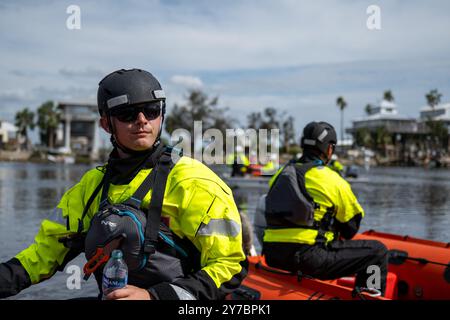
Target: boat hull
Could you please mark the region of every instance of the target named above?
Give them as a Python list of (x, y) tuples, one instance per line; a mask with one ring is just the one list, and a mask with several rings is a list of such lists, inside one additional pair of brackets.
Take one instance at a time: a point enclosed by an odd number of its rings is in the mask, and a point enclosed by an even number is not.
[(371, 230), (355, 236), (355, 239), (377, 240), (383, 242), (390, 251), (386, 297), (373, 296), (369, 293), (355, 293), (353, 289), (354, 278), (344, 278), (328, 281), (323, 281), (305, 276), (301, 277), (285, 271), (268, 267), (262, 256), (255, 256), (249, 257), (249, 274), (244, 280), (241, 288), (233, 294), (232, 299), (288, 300), (313, 300), (336, 299), (348, 300), (357, 299), (371, 299), (382, 300), (386, 299), (403, 300), (409, 300), (450, 299), (450, 244), (378, 232)]

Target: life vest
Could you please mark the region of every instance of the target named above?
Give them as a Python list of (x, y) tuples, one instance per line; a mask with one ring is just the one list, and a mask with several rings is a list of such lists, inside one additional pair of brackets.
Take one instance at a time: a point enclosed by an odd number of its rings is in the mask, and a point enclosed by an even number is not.
[(274, 180), (266, 197), (265, 215), (268, 228), (287, 227), (312, 227), (314, 224), (314, 212), (317, 206), (313, 199), (308, 193), (305, 187), (305, 175), (307, 171), (322, 164), (318, 161), (301, 164), (291, 162), (284, 167)]
[[(304, 176), (305, 178), (300, 185), (303, 185), (318, 206), (314, 212), (314, 223), (307, 225), (298, 225), (286, 219), (279, 218), (277, 222), (267, 226), (264, 231), (263, 242), (277, 242), (298, 243), (311, 245), (318, 244), (325, 244), (339, 238), (334, 222), (345, 223), (352, 219), (355, 215), (360, 214), (364, 217), (364, 212), (353, 193), (349, 184), (344, 179), (331, 169), (323, 165), (319, 165), (306, 172)], [(275, 183), (284, 167), (272, 178), (271, 182)], [(311, 159), (311, 161), (317, 161), (317, 159)], [(285, 193), (289, 188), (285, 188)]]

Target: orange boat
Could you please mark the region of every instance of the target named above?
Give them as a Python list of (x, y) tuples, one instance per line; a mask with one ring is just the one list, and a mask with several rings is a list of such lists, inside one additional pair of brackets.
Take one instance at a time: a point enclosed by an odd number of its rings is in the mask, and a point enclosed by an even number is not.
[(381, 297), (374, 292), (362, 292), (354, 290), (354, 277), (347, 277), (329, 281), (323, 281), (273, 268), (267, 266), (262, 256), (255, 256), (249, 257), (249, 274), (244, 280), (241, 287), (233, 293), (231, 299), (250, 300), (324, 300), (335, 299), (350, 300), (354, 299), (381, 300), (389, 299), (396, 300), (420, 300), (441, 299), (450, 300), (450, 243), (446, 243), (421, 239), (410, 237), (378, 232), (372, 230), (356, 235), (354, 239), (365, 239), (378, 240), (384, 243), (389, 250), (389, 263), (385, 297)]

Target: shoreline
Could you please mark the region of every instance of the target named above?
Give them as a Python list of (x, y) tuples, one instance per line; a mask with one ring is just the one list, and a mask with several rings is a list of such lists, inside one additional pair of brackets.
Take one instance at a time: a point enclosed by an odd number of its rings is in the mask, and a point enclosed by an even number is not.
[[(34, 163), (53, 163), (76, 164), (90, 164), (102, 162), (102, 161), (83, 156), (59, 155), (53, 157), (53, 160), (49, 159), (47, 154), (41, 151), (16, 151), (0, 150), (0, 162), (11, 162)], [(370, 167), (406, 167), (429, 168), (450, 168), (450, 157), (441, 156), (439, 159), (430, 159), (428, 158), (407, 162), (396, 160), (392, 160), (375, 156), (369, 160), (369, 163), (362, 158), (339, 157), (339, 161), (345, 166), (355, 165), (361, 167), (365, 167), (368, 163)], [(280, 154), (280, 160), (292, 159), (292, 156), (288, 154)], [(104, 158), (104, 162), (108, 161)], [(280, 161), (281, 165), (284, 161)]]

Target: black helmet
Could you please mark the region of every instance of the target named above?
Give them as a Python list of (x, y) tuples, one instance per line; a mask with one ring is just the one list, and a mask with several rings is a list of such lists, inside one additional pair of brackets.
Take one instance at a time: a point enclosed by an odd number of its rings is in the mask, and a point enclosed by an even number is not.
[(319, 150), (326, 155), (328, 146), (330, 144), (336, 145), (337, 141), (337, 136), (334, 127), (330, 124), (326, 122), (309, 122), (303, 130), (303, 135), (301, 139), (301, 146), (303, 149), (308, 148), (314, 148)]
[(132, 105), (147, 102), (158, 101), (162, 101), (162, 113), (164, 116), (165, 108), (165, 94), (158, 80), (149, 72), (139, 69), (132, 69), (128, 70), (123, 69), (112, 72), (100, 81), (97, 96), (98, 107), (100, 115), (107, 114), (114, 108), (126, 105)]
[(97, 96), (98, 109), (101, 116), (106, 115), (111, 131), (111, 141), (114, 146), (129, 154), (140, 154), (143, 152), (131, 150), (119, 144), (115, 137), (115, 130), (111, 120), (111, 110), (128, 105), (135, 105), (144, 103), (160, 101), (162, 118), (161, 127), (155, 142), (154, 146), (157, 146), (160, 142), (162, 124), (164, 120), (165, 110), (165, 94), (158, 80), (149, 72), (139, 69), (130, 69), (128, 70), (123, 69), (112, 72), (100, 81)]

